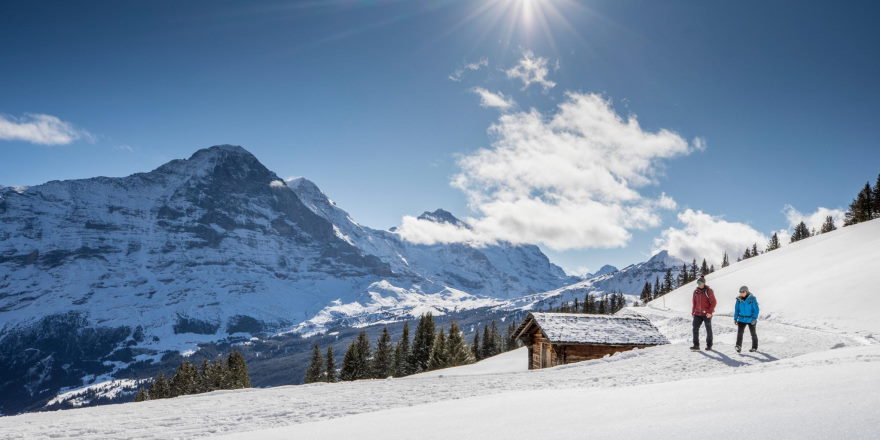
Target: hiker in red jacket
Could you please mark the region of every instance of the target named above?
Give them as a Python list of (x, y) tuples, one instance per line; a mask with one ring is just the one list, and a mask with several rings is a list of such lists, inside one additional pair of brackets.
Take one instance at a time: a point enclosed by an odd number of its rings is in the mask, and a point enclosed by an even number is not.
[(716, 299), (713, 291), (705, 282), (704, 276), (700, 276), (697, 282), (697, 287), (694, 292), (693, 297), (692, 316), (693, 314), (693, 345), (690, 349), (695, 351), (700, 349), (699, 344), (699, 331), (701, 324), (705, 324), (707, 334), (706, 343), (706, 350), (712, 350), (713, 336), (711, 324), (711, 320), (716, 306)]

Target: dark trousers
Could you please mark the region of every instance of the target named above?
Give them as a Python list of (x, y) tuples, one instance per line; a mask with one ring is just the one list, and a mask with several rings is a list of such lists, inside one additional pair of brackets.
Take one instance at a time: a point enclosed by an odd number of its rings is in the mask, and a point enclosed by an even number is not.
[(699, 346), (699, 332), (701, 324), (705, 324), (707, 334), (706, 343), (710, 348), (713, 344), (713, 336), (711, 323), (711, 319), (704, 316), (693, 316), (693, 346)]
[(756, 323), (749, 323), (737, 322), (738, 329), (737, 333), (736, 346), (741, 347), (742, 345), (743, 336), (745, 327), (748, 326), (750, 332), (752, 343), (752, 348), (757, 350), (758, 346), (758, 338), (756, 332)]

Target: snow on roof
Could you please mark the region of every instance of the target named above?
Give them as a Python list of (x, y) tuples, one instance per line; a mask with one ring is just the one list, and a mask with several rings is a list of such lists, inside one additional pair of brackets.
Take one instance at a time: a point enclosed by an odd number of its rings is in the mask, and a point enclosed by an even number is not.
[(534, 321), (551, 343), (573, 343), (623, 345), (653, 345), (668, 344), (668, 341), (647, 318), (640, 316), (623, 316), (565, 313), (530, 313), (516, 333), (517, 337)]

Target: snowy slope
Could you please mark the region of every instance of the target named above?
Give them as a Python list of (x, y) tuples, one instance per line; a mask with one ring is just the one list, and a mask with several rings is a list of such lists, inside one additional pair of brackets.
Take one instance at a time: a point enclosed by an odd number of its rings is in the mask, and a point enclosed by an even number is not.
[(416, 434), (419, 439), (479, 438), (601, 438), (658, 439), (712, 438), (717, 439), (767, 438), (826, 439), (830, 438), (875, 439), (880, 432), (879, 392), (865, 393), (866, 377), (880, 377), (880, 350), (875, 346), (856, 350), (840, 350), (823, 355), (822, 362), (789, 362), (772, 369), (754, 371), (747, 374), (701, 377), (679, 381), (622, 388), (608, 387), (588, 389), (536, 390), (505, 393), (355, 415), (344, 418), (217, 437), (224, 439), (356, 438), (367, 440), (409, 439)]
[(472, 364), (442, 369), (417, 374), (407, 377), (407, 379), (429, 377), (467, 376), (474, 375), (524, 372), (528, 370), (527, 351), (527, 347), (522, 347), (487, 358)]
[[(718, 300), (716, 312), (732, 318), (735, 297), (741, 285), (747, 285), (759, 301), (762, 321), (769, 320), (799, 325), (810, 328), (837, 330), (860, 335), (875, 341), (880, 341), (880, 255), (880, 220), (873, 220), (812, 237), (716, 271), (707, 277), (707, 284), (712, 287)], [(682, 312), (691, 311), (692, 294), (696, 284), (692, 283), (670, 293), (661, 301), (651, 302), (651, 307), (665, 307)]]

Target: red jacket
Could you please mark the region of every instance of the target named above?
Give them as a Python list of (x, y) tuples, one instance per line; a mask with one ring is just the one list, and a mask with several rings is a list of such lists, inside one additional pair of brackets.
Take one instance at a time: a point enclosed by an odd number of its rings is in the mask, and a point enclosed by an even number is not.
[(706, 286), (702, 289), (698, 288), (694, 290), (693, 298), (692, 315), (697, 316), (705, 316), (708, 314), (714, 314), (714, 310), (716, 305), (716, 299), (713, 290), (708, 286)]

